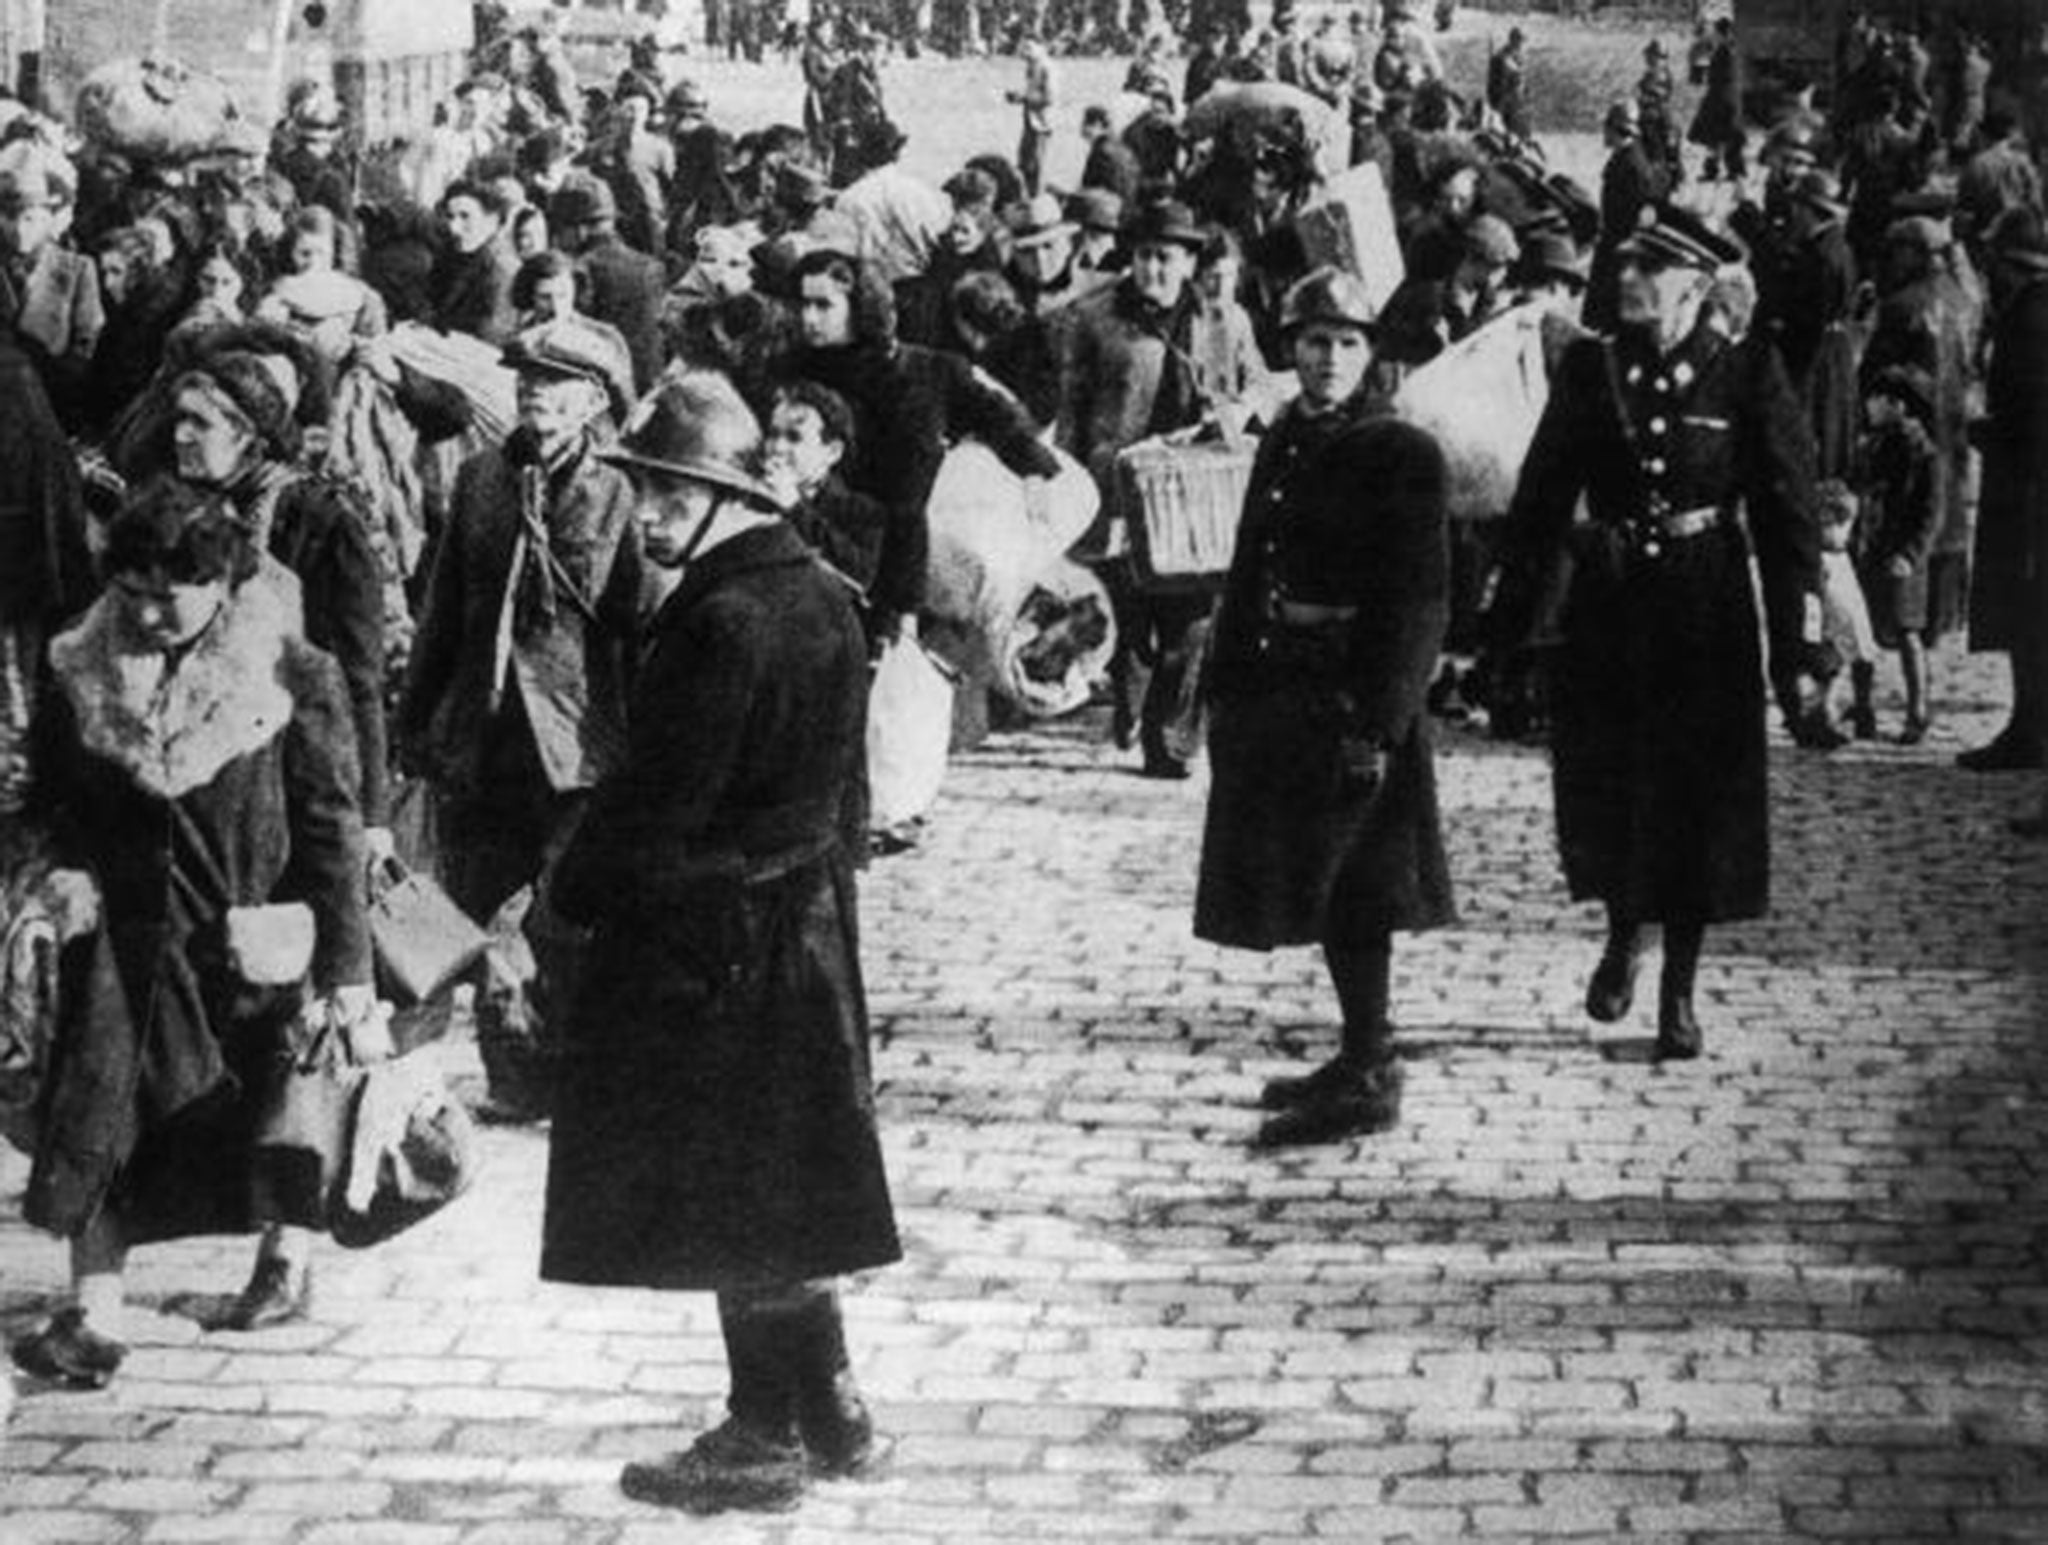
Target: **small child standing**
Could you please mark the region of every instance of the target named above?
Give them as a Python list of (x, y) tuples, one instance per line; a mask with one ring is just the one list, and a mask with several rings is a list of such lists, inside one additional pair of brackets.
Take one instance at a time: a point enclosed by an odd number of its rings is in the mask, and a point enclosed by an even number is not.
[[(1933, 385), (1923, 370), (1897, 364), (1879, 371), (1864, 390), (1864, 417), (1869, 430), (1861, 449), (1862, 531), (1858, 567), (1878, 644), (1900, 652), (1906, 699), (1905, 719), (1898, 743), (1911, 746), (1924, 740), (1930, 724), (1929, 659), (1926, 641), (1929, 589), (1927, 569), (1938, 526), (1935, 492), (1936, 452), (1930, 432), (1934, 409)], [(1858, 711), (1868, 720), (1869, 687), (1858, 679)], [(1857, 720), (1859, 737), (1864, 734), (1864, 719)]]
[[(1855, 690), (1849, 725), (1858, 740), (1876, 736), (1872, 695), (1878, 649), (1852, 552), (1858, 517), (1856, 492), (1839, 479), (1826, 479), (1817, 486), (1822, 567), (1821, 590), (1824, 640), (1849, 667)], [(1804, 744), (1821, 751), (1838, 750), (1850, 738), (1832, 723), (1832, 705)]]

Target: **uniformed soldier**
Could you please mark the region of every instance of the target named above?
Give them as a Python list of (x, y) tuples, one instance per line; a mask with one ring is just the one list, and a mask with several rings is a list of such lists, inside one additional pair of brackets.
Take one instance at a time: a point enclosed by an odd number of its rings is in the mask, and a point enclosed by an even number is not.
[[(1598, 899), (1608, 907), (1608, 943), (1587, 991), (1588, 1015), (1612, 1023), (1629, 1012), (1643, 924), (1663, 924), (1665, 952), (1655, 1051), (1660, 1060), (1697, 1057), (1702, 1046), (1692, 990), (1706, 925), (1762, 916), (1768, 893), (1767, 765), (1760, 639), (1749, 561), (1752, 550), (1761, 572), (1771, 643), (1771, 677), (1796, 725), (1814, 718), (1828, 653), (1821, 645), (1820, 557), (1810, 432), (1775, 351), (1759, 338), (1738, 343), (1699, 319), (1717, 269), (1740, 258), (1739, 245), (1687, 212), (1668, 209), (1623, 246), (1617, 333), (1576, 343), (1563, 355), (1510, 512), (1502, 584), (1490, 620), (1497, 645), (1524, 646), (1540, 633), (1555, 577), (1569, 560), (1552, 697), (1556, 817), (1564, 874), (1573, 899)], [(1584, 493), (1591, 522), (1574, 527), (1574, 508)]]
[(1392, 934), (1444, 926), (1454, 919), (1424, 700), (1447, 623), (1449, 590), (1445, 458), (1429, 433), (1390, 417), (1367, 385), (1375, 312), (1357, 279), (1325, 267), (1300, 280), (1285, 297), (1282, 322), (1301, 388), (1261, 442), (1214, 631), (1210, 667), (1212, 780), (1196, 902), (1197, 936), (1238, 949), (1321, 944), (1343, 1015), (1339, 1055), (1304, 1077), (1273, 1080), (1262, 1092), (1261, 1146), (1318, 1142), (1387, 1130), (1398, 1123), (1402, 1080), (1389, 1013)]

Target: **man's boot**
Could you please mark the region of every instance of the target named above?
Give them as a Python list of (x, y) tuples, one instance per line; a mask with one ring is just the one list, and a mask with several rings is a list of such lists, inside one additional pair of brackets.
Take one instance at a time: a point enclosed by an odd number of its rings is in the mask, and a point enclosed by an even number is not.
[(1703, 1051), (1703, 1036), (1694, 1009), (1694, 985), (1705, 932), (1704, 924), (1665, 924), (1665, 951), (1660, 990), (1658, 1028), (1652, 1056), (1659, 1062), (1697, 1059)]
[(687, 1449), (656, 1461), (626, 1465), (621, 1476), (622, 1491), (631, 1498), (705, 1515), (727, 1510), (781, 1512), (796, 1508), (807, 1487), (805, 1460), (795, 1421), (794, 1318), (783, 1302), (722, 1293), (718, 1301), (731, 1381), (726, 1420)]
[(830, 1477), (857, 1478), (871, 1473), (881, 1454), (870, 1412), (856, 1385), (844, 1336), (844, 1323), (837, 1292), (829, 1288), (812, 1291), (794, 1320), (796, 1408), (799, 1431), (813, 1472)]

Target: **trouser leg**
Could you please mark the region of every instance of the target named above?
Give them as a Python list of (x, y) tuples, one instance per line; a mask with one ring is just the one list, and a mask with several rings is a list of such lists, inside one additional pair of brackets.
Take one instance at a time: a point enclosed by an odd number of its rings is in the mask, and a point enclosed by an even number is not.
[(1394, 1032), (1389, 1013), (1391, 985), (1391, 938), (1382, 938), (1362, 946), (1324, 946), (1325, 959), (1337, 993), (1342, 1014), (1342, 1057), (1363, 1066), (1392, 1058)]

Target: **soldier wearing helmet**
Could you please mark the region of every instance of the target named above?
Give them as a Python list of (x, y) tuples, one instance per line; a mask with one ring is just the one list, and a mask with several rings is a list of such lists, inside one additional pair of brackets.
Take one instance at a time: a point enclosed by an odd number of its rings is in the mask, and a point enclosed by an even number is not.
[(579, 1000), (550, 1145), (541, 1275), (556, 1282), (715, 1293), (731, 1377), (726, 1420), (684, 1452), (624, 1468), (627, 1495), (696, 1512), (793, 1507), (813, 1474), (856, 1475), (874, 1455), (873, 1423), (852, 1379), (834, 1278), (901, 1257), (873, 1115), (867, 1013), (858, 956), (854, 865), (866, 839), (863, 753), (869, 667), (852, 588), (818, 562), (757, 475), (760, 427), (723, 376), (692, 372), (663, 384), (604, 459), (628, 478), (647, 555), (674, 583), (647, 628), (631, 698), (624, 760), (598, 788), (549, 888), (552, 907), (593, 930), (587, 990)]
[(1448, 618), (1448, 571), (1445, 457), (1429, 433), (1390, 417), (1368, 384), (1376, 325), (1374, 309), (1357, 279), (1327, 267), (1300, 279), (1283, 302), (1283, 328), (1301, 389), (1260, 444), (1213, 634), (1210, 661), (1212, 779), (1193, 925), (1199, 938), (1238, 949), (1320, 944), (1343, 1013), (1339, 1054), (1304, 1077), (1272, 1080), (1259, 1102), (1273, 1113), (1258, 1135), (1261, 1146), (1329, 1141), (1386, 1130), (1398, 1124), (1402, 1079), (1389, 1012), (1392, 935), (1446, 925), (1454, 918), (1425, 701)]

